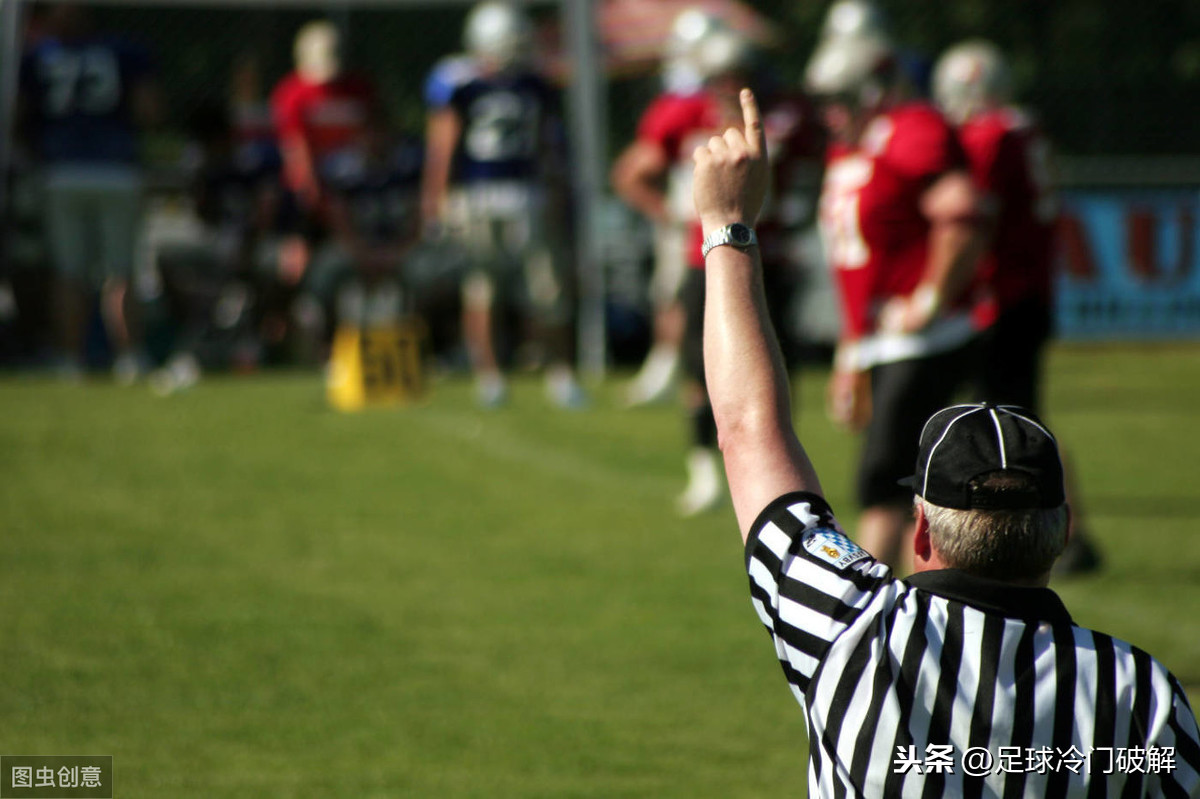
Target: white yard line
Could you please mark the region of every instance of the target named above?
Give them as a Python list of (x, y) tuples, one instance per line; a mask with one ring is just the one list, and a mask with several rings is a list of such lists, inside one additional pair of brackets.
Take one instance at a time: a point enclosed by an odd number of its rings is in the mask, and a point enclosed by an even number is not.
[(671, 498), (670, 492), (683, 484), (682, 469), (679, 478), (630, 472), (610, 467), (585, 457), (575, 450), (536, 441), (503, 428), (500, 424), (482, 418), (477, 414), (426, 410), (425, 417), (433, 428), (450, 438), (468, 445), (490, 458), (554, 476), (567, 478), (588, 486), (597, 486), (627, 494), (634, 493), (645, 496), (660, 495), (667, 501)]

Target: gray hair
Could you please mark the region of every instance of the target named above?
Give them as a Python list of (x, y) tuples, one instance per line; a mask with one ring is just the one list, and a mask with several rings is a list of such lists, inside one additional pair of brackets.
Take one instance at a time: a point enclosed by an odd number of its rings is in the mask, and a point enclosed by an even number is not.
[[(1047, 574), (1065, 547), (1069, 515), (1066, 504), (1047, 509), (1039, 508), (991, 510), (980, 509), (958, 510), (935, 505), (918, 496), (913, 502), (921, 506), (928, 523), (932, 547), (938, 552), (947, 567), (959, 569), (978, 576), (1001, 580), (1036, 579)], [(1008, 483), (1007, 476), (994, 475), (986, 478), (985, 488), (1001, 490), (1015, 486), (997, 484), (998, 479)]]

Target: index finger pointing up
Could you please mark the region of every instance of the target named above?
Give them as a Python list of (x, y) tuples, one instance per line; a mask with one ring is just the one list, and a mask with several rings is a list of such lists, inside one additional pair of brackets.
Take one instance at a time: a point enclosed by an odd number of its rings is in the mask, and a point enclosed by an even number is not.
[(756, 99), (751, 89), (743, 87), (739, 97), (743, 113), (744, 129), (744, 134), (751, 153), (756, 156), (766, 155), (766, 139)]

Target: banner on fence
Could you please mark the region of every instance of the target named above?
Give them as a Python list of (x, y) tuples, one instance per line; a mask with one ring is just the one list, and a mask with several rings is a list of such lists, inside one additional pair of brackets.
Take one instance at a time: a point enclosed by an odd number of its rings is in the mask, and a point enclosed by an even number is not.
[(1197, 247), (1199, 191), (1195, 189), (1125, 190), (1081, 189), (1063, 193), (1057, 308), (1058, 332), (1061, 339), (1090, 340), (1200, 338), (1200, 251)]

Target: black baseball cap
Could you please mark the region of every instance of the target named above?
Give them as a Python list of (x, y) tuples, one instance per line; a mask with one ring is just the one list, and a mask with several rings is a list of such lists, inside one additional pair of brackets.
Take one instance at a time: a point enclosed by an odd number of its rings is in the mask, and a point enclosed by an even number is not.
[[(1022, 407), (981, 403), (950, 406), (935, 413), (926, 423), (921, 433), (915, 475), (899, 481), (931, 504), (952, 509), (1010, 509), (1055, 508), (1065, 501), (1063, 467), (1055, 438), (1033, 413)], [(973, 479), (998, 472), (1020, 473), (1029, 476), (1020, 489), (990, 490), (971, 486)]]

